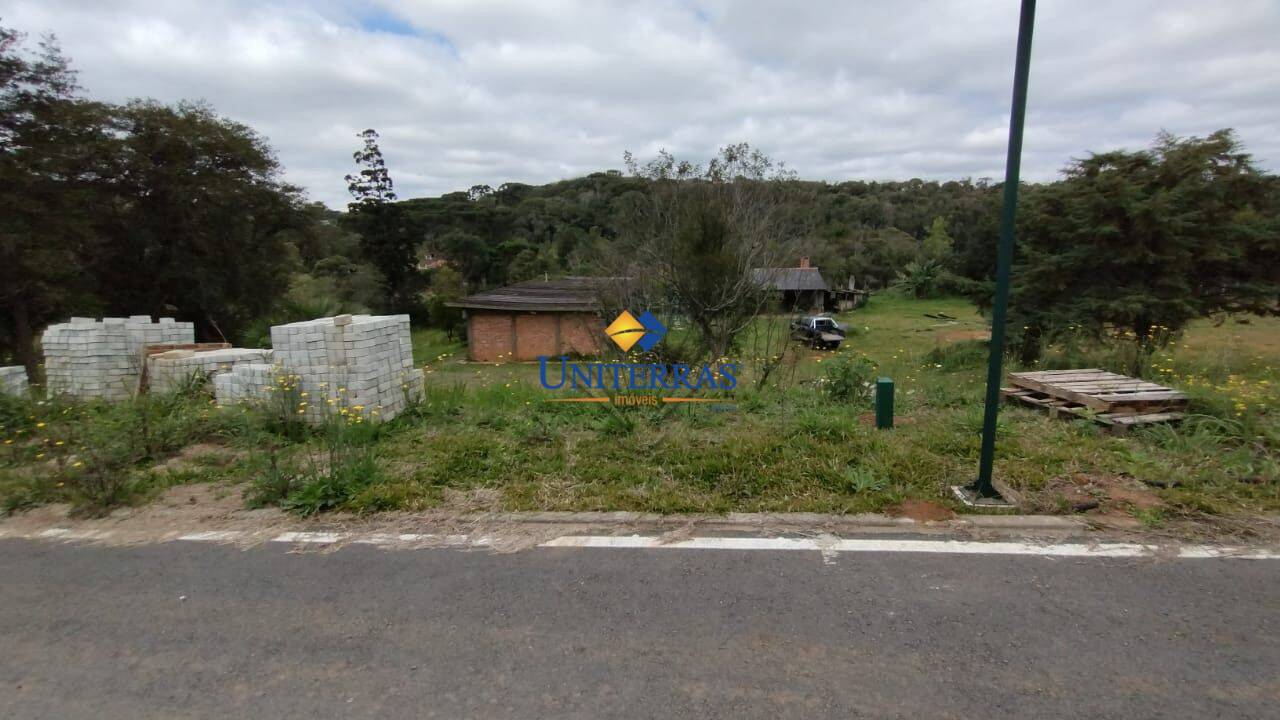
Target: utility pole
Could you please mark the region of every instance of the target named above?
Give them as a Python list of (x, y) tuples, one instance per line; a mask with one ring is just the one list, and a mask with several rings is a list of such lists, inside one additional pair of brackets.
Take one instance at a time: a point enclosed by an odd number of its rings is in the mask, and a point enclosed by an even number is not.
[(1035, 8), (1035, 0), (1022, 0), (1016, 53), (1015, 68), (1003, 201), (997, 259), (996, 284), (991, 320), (992, 326), (979, 471), (976, 482), (968, 489), (975, 498), (991, 498), (1000, 496), (992, 482), (997, 420), (999, 409), (1005, 339), (1005, 328), (1014, 240), (1014, 226), (1019, 186), (1020, 166)]

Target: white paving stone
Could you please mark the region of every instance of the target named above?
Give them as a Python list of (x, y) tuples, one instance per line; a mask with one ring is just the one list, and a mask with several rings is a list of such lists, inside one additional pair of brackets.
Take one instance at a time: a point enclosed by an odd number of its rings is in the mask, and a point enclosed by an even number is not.
[(46, 384), (50, 395), (66, 394), (78, 397), (117, 400), (128, 398), (136, 391), (141, 377), (143, 347), (147, 345), (186, 343), (194, 343), (194, 325), (188, 322), (176, 322), (171, 318), (163, 318), (153, 323), (151, 317), (138, 315), (127, 318), (71, 318), (69, 322), (50, 326), (43, 332), (42, 343), (45, 359)]
[(167, 392), (179, 387), (196, 375), (211, 379), (240, 365), (255, 364), (271, 364), (273, 352), (267, 349), (225, 348), (204, 351), (174, 350), (147, 357), (147, 374), (149, 391), (158, 392)]
[(26, 397), (29, 391), (27, 375), (24, 366), (0, 366), (0, 394), (12, 395), (22, 397)]

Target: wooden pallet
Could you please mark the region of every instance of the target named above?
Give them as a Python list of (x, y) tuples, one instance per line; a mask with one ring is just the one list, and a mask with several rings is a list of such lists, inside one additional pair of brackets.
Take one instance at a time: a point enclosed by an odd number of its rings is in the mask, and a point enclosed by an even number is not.
[(141, 364), (138, 382), (135, 388), (135, 394), (146, 391), (149, 387), (148, 368), (147, 358), (151, 356), (174, 350), (191, 350), (197, 352), (232, 348), (231, 344), (226, 342), (206, 342), (204, 343), (173, 343), (144, 345), (141, 354)]
[(1086, 369), (1010, 373), (1010, 379), (1014, 387), (1002, 388), (1002, 396), (1008, 400), (1047, 410), (1054, 416), (1086, 418), (1115, 429), (1122, 429), (1147, 424), (1181, 421), (1187, 402), (1186, 395), (1176, 390), (1154, 383), (1094, 368)]

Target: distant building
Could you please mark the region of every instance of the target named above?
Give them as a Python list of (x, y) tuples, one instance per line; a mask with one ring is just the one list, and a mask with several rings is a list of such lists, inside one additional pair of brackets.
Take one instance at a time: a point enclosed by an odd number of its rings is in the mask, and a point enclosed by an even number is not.
[(528, 281), (471, 295), (447, 305), (464, 309), (467, 322), (468, 355), (471, 360), (488, 362), (536, 360), (540, 356), (554, 357), (565, 354), (588, 356), (600, 353), (604, 324), (598, 313), (598, 278), (569, 277), (553, 280)]
[(777, 292), (777, 299), (781, 307), (787, 311), (822, 311), (826, 307), (829, 287), (817, 268), (811, 266), (808, 257), (802, 257), (797, 268), (753, 268), (753, 278), (757, 283), (771, 288)]

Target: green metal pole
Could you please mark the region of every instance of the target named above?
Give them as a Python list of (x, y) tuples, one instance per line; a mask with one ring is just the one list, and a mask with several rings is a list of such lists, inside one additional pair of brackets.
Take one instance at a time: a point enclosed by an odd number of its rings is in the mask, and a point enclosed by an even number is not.
[(977, 496), (990, 497), (998, 495), (992, 484), (992, 476), (995, 448), (996, 425), (999, 408), (1005, 338), (1005, 327), (1014, 239), (1014, 223), (1017, 205), (1020, 165), (1035, 8), (1035, 0), (1022, 0), (1017, 44), (1012, 104), (996, 274), (996, 285), (991, 317), (992, 327), (979, 473), (974, 489)]

